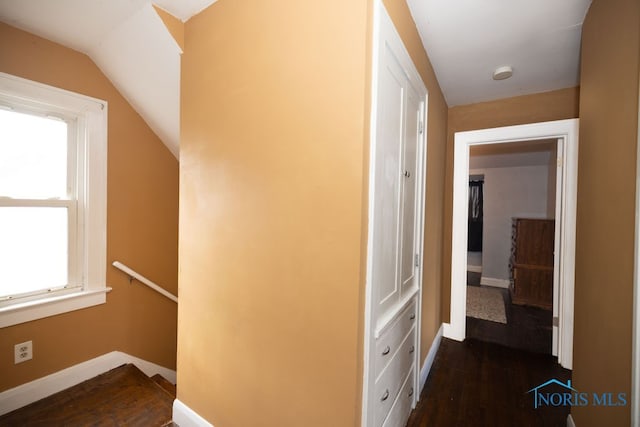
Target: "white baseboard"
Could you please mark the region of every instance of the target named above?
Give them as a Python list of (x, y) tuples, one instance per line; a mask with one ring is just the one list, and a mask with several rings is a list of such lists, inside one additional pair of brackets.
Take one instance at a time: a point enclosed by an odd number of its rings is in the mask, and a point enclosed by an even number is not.
[(443, 323), (443, 337), (451, 339), (460, 342), (464, 341), (465, 337), (465, 331), (461, 328), (459, 324), (453, 326), (451, 322), (449, 323)]
[(467, 271), (470, 272), (481, 273), (482, 271), (482, 267), (480, 264), (479, 266), (473, 265), (467, 265)]
[(427, 378), (432, 366), (443, 335), (444, 324), (441, 325), (435, 337), (434, 338), (426, 358), (423, 366), (420, 372), (420, 376), (419, 391), (418, 395), (420, 395), (425, 385)]
[(120, 352), (115, 352), (120, 354), (123, 361), (118, 366), (123, 364), (132, 363), (142, 371), (148, 376), (151, 377), (157, 374), (159, 374), (170, 382), (175, 385), (177, 382), (177, 374), (175, 370), (169, 369), (148, 361)]
[(173, 413), (172, 418), (174, 423), (181, 427), (213, 427), (213, 425), (207, 421), (197, 413), (190, 408), (179, 400), (175, 398), (173, 405)]
[(176, 371), (169, 369), (119, 351), (114, 351), (35, 380), (10, 389), (0, 393), (0, 415), (7, 413), (66, 389), (124, 364), (133, 363), (149, 377), (159, 373), (175, 385), (176, 381)]
[(572, 417), (570, 413), (567, 418), (567, 427), (576, 427), (576, 426)]
[(482, 276), (481, 279), (480, 284), (484, 286), (490, 286), (495, 287), (504, 288), (508, 289), (510, 286), (510, 282), (509, 280), (501, 279), (486, 277)]

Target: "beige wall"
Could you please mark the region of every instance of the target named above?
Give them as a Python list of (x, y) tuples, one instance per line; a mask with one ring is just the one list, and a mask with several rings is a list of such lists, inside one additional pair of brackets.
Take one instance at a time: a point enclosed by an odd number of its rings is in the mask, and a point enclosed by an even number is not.
[(445, 161), (447, 122), (447, 105), (428, 57), (407, 6), (405, 0), (384, 0), (385, 5), (407, 49), (429, 92), (427, 131), (427, 179), (425, 209), (425, 244), (423, 256), (423, 288), (422, 311), (421, 348), (422, 362), (426, 357), (427, 353), (442, 322), (441, 311), (442, 255), (441, 249), (443, 236), (442, 231), (443, 213), (442, 206), (444, 194)]
[[(0, 23), (0, 71), (102, 99), (109, 102), (108, 147), (108, 206), (107, 255), (109, 264), (116, 259), (124, 262), (175, 293), (177, 285), (177, 240), (178, 162), (88, 57), (77, 52)], [(176, 307), (173, 303), (139, 285), (129, 285), (128, 279), (112, 267), (107, 266), (107, 284), (113, 287), (106, 304), (57, 316), (0, 329), (0, 391), (4, 390), (111, 351), (119, 350), (170, 368), (175, 367), (176, 323)], [(13, 364), (13, 345), (27, 340), (33, 340), (34, 360), (17, 365)]]
[(625, 407), (607, 408), (590, 406), (572, 408), (572, 414), (577, 426), (583, 427), (609, 425), (630, 425), (630, 406), (632, 339), (632, 312), (634, 253), (636, 158), (638, 119), (638, 86), (640, 47), (640, 3), (636, 0), (593, 0), (583, 27), (581, 79), (579, 168), (578, 190), (575, 309), (574, 361), (573, 382), (578, 390), (592, 392), (626, 392), (629, 404)]
[(579, 88), (568, 88), (559, 90), (480, 103), (453, 107), (448, 110), (448, 124), (446, 158), (446, 174), (444, 188), (444, 209), (442, 259), (442, 322), (449, 322), (451, 298), (451, 247), (453, 188), (453, 148), (455, 132), (524, 124), (573, 118), (578, 117), (578, 110), (580, 93)]
[(186, 23), (182, 75), (182, 120), (180, 178), (180, 292), (178, 348), (178, 398), (216, 426), (355, 425), (360, 384), (359, 353), (362, 196), (365, 116), (365, 76), (368, 5), (366, 0), (309, 2), (282, 0), (276, 2), (221, 0)]
[[(186, 24), (183, 62), (180, 219), (180, 287), (178, 371), (178, 398), (217, 426), (267, 425), (351, 426), (359, 424), (361, 400), (365, 246), (366, 226), (371, 20), (371, 0), (310, 2), (283, 0), (273, 3), (220, 0)], [(404, 0), (385, 2), (430, 92), (428, 131), (429, 149), (425, 306), (424, 346), (428, 347), (439, 325), (440, 258), (443, 168), (447, 109)]]

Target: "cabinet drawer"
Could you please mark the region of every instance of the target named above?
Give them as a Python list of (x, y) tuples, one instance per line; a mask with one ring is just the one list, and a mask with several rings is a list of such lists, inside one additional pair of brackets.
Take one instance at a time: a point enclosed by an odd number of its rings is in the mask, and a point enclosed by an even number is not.
[(404, 381), (404, 383), (394, 403), (388, 416), (383, 425), (383, 427), (401, 427), (405, 426), (412, 409), (415, 397), (414, 380), (414, 368), (412, 368)]
[(374, 426), (381, 426), (392, 406), (405, 380), (413, 365), (415, 354), (416, 328), (412, 328), (400, 345), (397, 352), (393, 354), (392, 358), (375, 383), (374, 392)]
[(376, 341), (376, 346), (374, 359), (375, 373), (376, 380), (388, 364), (411, 328), (416, 324), (416, 301), (414, 298), (409, 305), (402, 312), (382, 334)]

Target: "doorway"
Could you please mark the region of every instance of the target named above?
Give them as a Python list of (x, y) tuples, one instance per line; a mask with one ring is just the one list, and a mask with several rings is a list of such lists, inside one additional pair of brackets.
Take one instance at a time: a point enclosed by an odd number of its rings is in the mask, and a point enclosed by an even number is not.
[(470, 146), (469, 171), (469, 191), (466, 338), (495, 343), (508, 347), (543, 354), (552, 354), (553, 263), (557, 161), (557, 139), (491, 144)]
[(493, 144), (500, 144), (526, 141), (557, 140), (557, 160), (558, 164), (556, 184), (556, 220), (553, 265), (553, 310), (552, 353), (557, 356), (560, 364), (567, 369), (572, 369), (573, 336), (574, 265), (575, 253), (575, 226), (577, 182), (578, 119), (556, 121), (456, 133), (454, 145), (454, 174), (451, 281), (451, 302), (450, 323), (444, 325), (443, 336), (460, 341), (466, 337), (466, 298), (469, 178), (469, 160), (471, 147)]

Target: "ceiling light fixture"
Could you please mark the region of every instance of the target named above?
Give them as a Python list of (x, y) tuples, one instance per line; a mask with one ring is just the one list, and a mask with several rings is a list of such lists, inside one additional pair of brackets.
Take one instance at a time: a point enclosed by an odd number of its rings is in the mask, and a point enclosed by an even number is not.
[(493, 79), (496, 80), (502, 80), (510, 78), (513, 74), (513, 70), (511, 66), (503, 66), (496, 68), (493, 74)]

